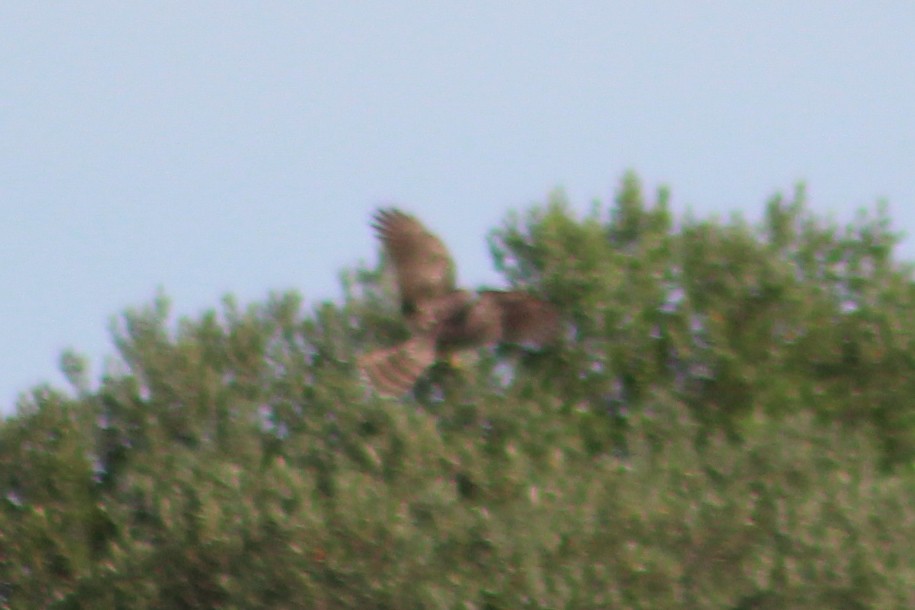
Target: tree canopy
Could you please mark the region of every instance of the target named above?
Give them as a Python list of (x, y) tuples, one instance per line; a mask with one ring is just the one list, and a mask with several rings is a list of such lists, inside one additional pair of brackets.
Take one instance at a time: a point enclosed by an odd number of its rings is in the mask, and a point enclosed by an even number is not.
[(121, 314), (111, 332), (117, 356), (97, 380), (75, 351), (60, 358), (71, 388), (36, 387), (18, 402), (16, 414), (0, 423), (0, 608), (732, 608), (909, 608), (915, 606), (915, 473), (915, 285), (910, 267), (894, 258), (895, 235), (884, 207), (863, 213), (845, 226), (818, 216), (807, 207), (803, 188), (767, 201), (762, 221), (674, 218), (665, 188), (648, 198), (635, 174), (627, 174), (612, 202), (598, 202), (581, 218), (560, 191), (528, 210), (511, 214), (488, 236), (493, 259), (508, 285), (544, 298), (560, 307), (567, 328), (560, 343), (549, 350), (480, 349), (473, 358), (433, 367), (405, 400), (381, 399), (364, 386), (355, 365), (358, 355), (407, 336), (391, 286), (380, 266), (343, 271), (343, 300), (308, 304), (294, 291), (242, 306), (232, 296), (202, 315), (174, 320), (167, 296)]

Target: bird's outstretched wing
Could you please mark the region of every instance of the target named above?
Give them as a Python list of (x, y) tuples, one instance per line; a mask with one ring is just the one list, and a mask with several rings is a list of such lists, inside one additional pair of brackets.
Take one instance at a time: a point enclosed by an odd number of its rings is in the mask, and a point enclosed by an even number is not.
[(561, 327), (559, 311), (553, 304), (523, 292), (517, 291), (480, 291), (479, 296), (480, 302), (494, 303), (501, 316), (501, 342), (512, 343), (542, 347), (556, 340), (560, 333)]
[(400, 397), (412, 388), (418, 378), (436, 359), (435, 338), (431, 335), (417, 335), (398, 345), (388, 348), (379, 349), (368, 353), (359, 358), (358, 364), (377, 392), (383, 396)]
[(379, 210), (374, 217), (372, 225), (381, 241), (388, 259), (393, 263), (403, 308), (405, 312), (415, 311), (423, 300), (438, 297), (455, 290), (455, 269), (453, 261), (447, 249), (440, 239), (430, 232), (414, 217), (399, 210), (391, 208)]

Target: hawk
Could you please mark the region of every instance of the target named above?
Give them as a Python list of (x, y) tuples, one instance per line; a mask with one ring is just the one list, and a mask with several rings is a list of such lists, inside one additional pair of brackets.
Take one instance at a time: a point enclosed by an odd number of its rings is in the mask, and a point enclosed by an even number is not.
[(511, 343), (542, 347), (555, 339), (560, 330), (559, 313), (552, 304), (520, 291), (485, 290), (474, 292), (457, 288), (454, 262), (444, 244), (414, 217), (397, 209), (380, 209), (374, 216), (372, 226), (381, 242), (388, 261), (393, 267), (400, 298), (401, 310), (411, 334), (410, 338), (398, 345), (369, 352), (359, 358), (358, 364), (378, 393), (387, 396), (400, 396), (406, 393), (428, 367), (458, 351), (506, 343)]

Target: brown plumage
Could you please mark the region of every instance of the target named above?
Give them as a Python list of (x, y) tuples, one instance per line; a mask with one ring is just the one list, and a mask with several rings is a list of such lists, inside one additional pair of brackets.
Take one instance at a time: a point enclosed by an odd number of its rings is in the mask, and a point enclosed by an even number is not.
[(482, 291), (474, 293), (456, 288), (454, 263), (444, 244), (414, 217), (395, 209), (383, 209), (376, 213), (372, 225), (381, 241), (387, 257), (395, 272), (402, 310), (412, 335), (410, 339), (396, 346), (379, 349), (364, 355), (359, 360), (359, 365), (377, 391), (383, 395), (398, 396), (407, 392), (426, 369), (437, 361), (456, 351), (507, 342), (539, 347), (551, 342), (558, 334), (560, 326), (558, 311), (549, 303), (520, 291)]

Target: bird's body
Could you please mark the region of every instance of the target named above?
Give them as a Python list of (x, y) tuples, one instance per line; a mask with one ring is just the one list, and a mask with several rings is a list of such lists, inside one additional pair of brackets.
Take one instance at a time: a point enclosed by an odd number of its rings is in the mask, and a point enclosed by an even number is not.
[(401, 300), (401, 309), (412, 335), (410, 339), (396, 346), (377, 350), (361, 356), (359, 365), (379, 393), (395, 396), (401, 395), (411, 388), (420, 375), (435, 362), (461, 350), (507, 342), (541, 346), (553, 340), (559, 331), (559, 314), (551, 304), (519, 291), (482, 291), (475, 293), (457, 288), (454, 264), (444, 244), (415, 218), (396, 209), (385, 209), (376, 213), (373, 225), (394, 268)]

